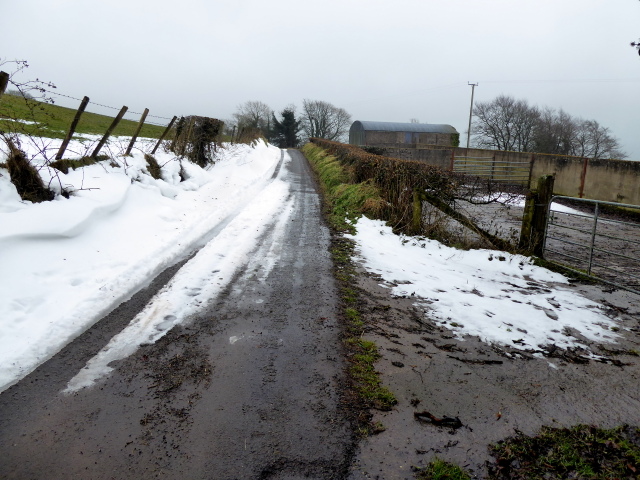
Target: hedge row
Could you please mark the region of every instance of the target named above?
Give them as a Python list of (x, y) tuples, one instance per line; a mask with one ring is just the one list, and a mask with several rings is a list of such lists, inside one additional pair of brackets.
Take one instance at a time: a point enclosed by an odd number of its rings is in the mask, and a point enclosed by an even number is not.
[(414, 192), (426, 192), (448, 204), (453, 198), (457, 182), (452, 174), (437, 167), (414, 161), (391, 158), (369, 153), (358, 147), (317, 138), (313, 138), (309, 140), (327, 151), (349, 170), (351, 182), (356, 183), (371, 181), (378, 189), (387, 206), (381, 213), (384, 221), (389, 221), (396, 231), (407, 233), (415, 233), (412, 229), (412, 223)]
[(192, 162), (203, 168), (213, 161), (213, 153), (216, 148), (216, 141), (224, 126), (224, 122), (218, 119), (198, 116), (180, 117), (176, 127), (176, 135), (170, 147), (171, 151), (180, 156), (185, 156)]

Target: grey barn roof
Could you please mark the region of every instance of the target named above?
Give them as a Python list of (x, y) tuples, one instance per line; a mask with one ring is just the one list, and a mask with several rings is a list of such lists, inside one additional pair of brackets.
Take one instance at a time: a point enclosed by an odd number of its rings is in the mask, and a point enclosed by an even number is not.
[(431, 124), (409, 123), (386, 122), (366, 121), (355, 121), (349, 130), (356, 131), (384, 131), (407, 132), (433, 133), (450, 134), (458, 133), (456, 129), (453, 126), (445, 124)]

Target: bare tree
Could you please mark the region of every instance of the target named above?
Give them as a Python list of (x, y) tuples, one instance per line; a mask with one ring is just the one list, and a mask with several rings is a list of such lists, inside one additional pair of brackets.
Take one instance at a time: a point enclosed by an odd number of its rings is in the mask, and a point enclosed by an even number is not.
[(348, 133), (351, 123), (351, 116), (342, 108), (336, 107), (329, 102), (303, 99), (302, 126), (306, 136), (310, 138), (322, 138), (335, 141), (343, 139)]
[(612, 136), (609, 129), (600, 125), (596, 120), (578, 120), (576, 128), (573, 155), (597, 159), (610, 158), (623, 159), (627, 157), (626, 153), (622, 151), (618, 139)]
[(492, 101), (477, 104), (474, 109), (474, 122), (472, 128), (476, 144), (483, 147), (512, 151), (526, 151), (562, 155), (574, 155), (597, 159), (606, 158), (624, 159), (626, 155), (621, 149), (619, 141), (604, 127), (594, 120), (576, 119), (565, 111), (548, 108), (539, 109), (528, 105), (527, 101), (517, 100), (509, 96), (501, 95)]
[(573, 149), (577, 127), (576, 122), (571, 116), (562, 110), (558, 111), (549, 108), (545, 108), (541, 112), (535, 126), (533, 137), (533, 151), (544, 153), (563, 155), (571, 155)]
[(539, 115), (538, 108), (530, 107), (525, 100), (517, 100), (509, 96), (501, 95), (492, 101), (476, 103), (473, 112), (475, 118), (472, 129), (476, 142), (479, 146), (509, 151), (529, 151), (532, 141), (533, 131)]
[(515, 151), (530, 151), (532, 147), (534, 135), (537, 123), (539, 122), (540, 112), (537, 107), (529, 106), (526, 101), (517, 101), (514, 107), (515, 147)]
[(266, 104), (260, 101), (248, 101), (237, 107), (237, 112), (232, 115), (237, 123), (238, 130), (251, 128), (252, 129), (259, 129), (266, 133), (268, 133), (270, 121), (272, 114), (272, 109)]

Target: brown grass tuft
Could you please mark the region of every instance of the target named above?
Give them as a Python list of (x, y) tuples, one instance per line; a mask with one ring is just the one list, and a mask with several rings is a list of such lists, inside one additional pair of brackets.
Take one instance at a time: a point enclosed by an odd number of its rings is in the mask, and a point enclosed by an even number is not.
[(45, 186), (43, 181), (35, 167), (27, 159), (26, 154), (19, 149), (11, 140), (5, 139), (10, 151), (7, 161), (7, 166), (12, 183), (14, 184), (22, 200), (30, 201), (36, 203), (53, 200), (55, 194)]

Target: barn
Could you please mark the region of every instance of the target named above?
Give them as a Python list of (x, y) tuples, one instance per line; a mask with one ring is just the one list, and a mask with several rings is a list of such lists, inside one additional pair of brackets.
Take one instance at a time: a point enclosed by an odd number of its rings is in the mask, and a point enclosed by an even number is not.
[(349, 143), (358, 146), (377, 146), (381, 147), (402, 146), (436, 145), (449, 146), (459, 146), (459, 134), (455, 128), (450, 125), (442, 124), (403, 123), (368, 121), (356, 121), (350, 126), (349, 137)]

